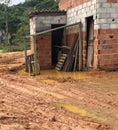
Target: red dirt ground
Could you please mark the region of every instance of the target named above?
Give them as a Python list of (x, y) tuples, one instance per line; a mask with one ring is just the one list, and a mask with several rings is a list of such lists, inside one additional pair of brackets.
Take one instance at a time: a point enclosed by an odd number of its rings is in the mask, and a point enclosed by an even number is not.
[(23, 71), (24, 65), (24, 52), (16, 52), (12, 53), (0, 54), (0, 130), (118, 130), (118, 72), (116, 71), (112, 72), (96, 71), (85, 72), (69, 73), (58, 72), (54, 70), (46, 71), (41, 71), (41, 75), (35, 77), (31, 77)]

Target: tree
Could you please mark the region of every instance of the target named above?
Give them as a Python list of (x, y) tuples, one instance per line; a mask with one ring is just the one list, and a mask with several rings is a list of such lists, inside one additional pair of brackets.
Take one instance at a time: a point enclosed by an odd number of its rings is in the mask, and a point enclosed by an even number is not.
[[(8, 33), (9, 33), (14, 36), (15, 36), (14, 42), (15, 44), (17, 40), (19, 44), (21, 39), (21, 38), (23, 34), (29, 32), (29, 20), (28, 16), (29, 12), (36, 10), (48, 9), (52, 10), (51, 9), (55, 10), (58, 9), (58, 3), (54, 0), (27, 0), (23, 3), (21, 3), (17, 5), (15, 5), (9, 6), (11, 1), (12, 0), (0, 0), (0, 30), (3, 29), (1, 30), (6, 30), (7, 37), (6, 38), (8, 39)], [(6, 41), (10, 42), (8, 40)]]
[(8, 19), (8, 5), (9, 5), (11, 1), (9, 0), (0, 0), (0, 3), (1, 1), (4, 5), (5, 9), (5, 20), (6, 28), (5, 26), (6, 32), (6, 37), (8, 44), (10, 43), (9, 40), (9, 32)]
[(30, 0), (25, 0), (25, 2), (28, 2), (32, 0)]

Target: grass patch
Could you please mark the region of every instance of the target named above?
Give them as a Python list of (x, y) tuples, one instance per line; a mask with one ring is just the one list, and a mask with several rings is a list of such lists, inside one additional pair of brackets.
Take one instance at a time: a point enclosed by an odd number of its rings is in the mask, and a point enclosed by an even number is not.
[(8, 52), (4, 49), (0, 49), (0, 53), (5, 53)]
[[(24, 44), (22, 43), (18, 43), (20, 44), (15, 44), (11, 45), (3, 44), (0, 45), (0, 53), (10, 52), (23, 51), (24, 51)], [(30, 50), (30, 45), (28, 41), (26, 44), (28, 50), (29, 48)]]

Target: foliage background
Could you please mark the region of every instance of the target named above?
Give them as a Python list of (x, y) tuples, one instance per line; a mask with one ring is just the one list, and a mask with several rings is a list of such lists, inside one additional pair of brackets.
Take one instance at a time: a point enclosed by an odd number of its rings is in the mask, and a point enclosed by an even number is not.
[[(26, 34), (29, 33), (29, 20), (28, 15), (31, 11), (38, 10), (50, 9), (51, 10), (57, 10), (58, 8), (58, 2), (54, 0), (25, 0), (25, 2), (21, 4), (10, 6), (8, 8), (8, 20), (9, 32), (10, 34), (13, 38), (11, 44), (13, 45), (17, 45), (17, 47), (20, 43), (21, 44), (22, 40), (21, 42), (21, 37)], [(0, 4), (0, 30), (5, 30), (5, 6), (4, 4)], [(4, 44), (5, 45), (7, 43), (4, 43)], [(4, 42), (6, 41), (2, 41)], [(17, 48), (16, 50), (18, 50)], [(22, 50), (21, 48), (20, 50)]]

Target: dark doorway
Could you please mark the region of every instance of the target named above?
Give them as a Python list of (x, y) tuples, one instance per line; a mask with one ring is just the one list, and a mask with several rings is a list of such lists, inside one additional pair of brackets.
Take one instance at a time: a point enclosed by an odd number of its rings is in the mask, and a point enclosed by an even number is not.
[[(59, 54), (60, 51), (59, 46), (62, 46), (63, 34), (64, 29), (60, 29), (58, 30), (52, 31), (52, 64), (54, 67), (57, 63)], [(62, 24), (55, 24), (51, 26), (52, 29), (63, 26)]]
[(94, 58), (94, 23), (93, 16), (86, 18), (87, 30), (86, 28), (87, 34), (87, 66), (88, 68), (92, 68), (93, 66), (94, 60), (93, 62)]

